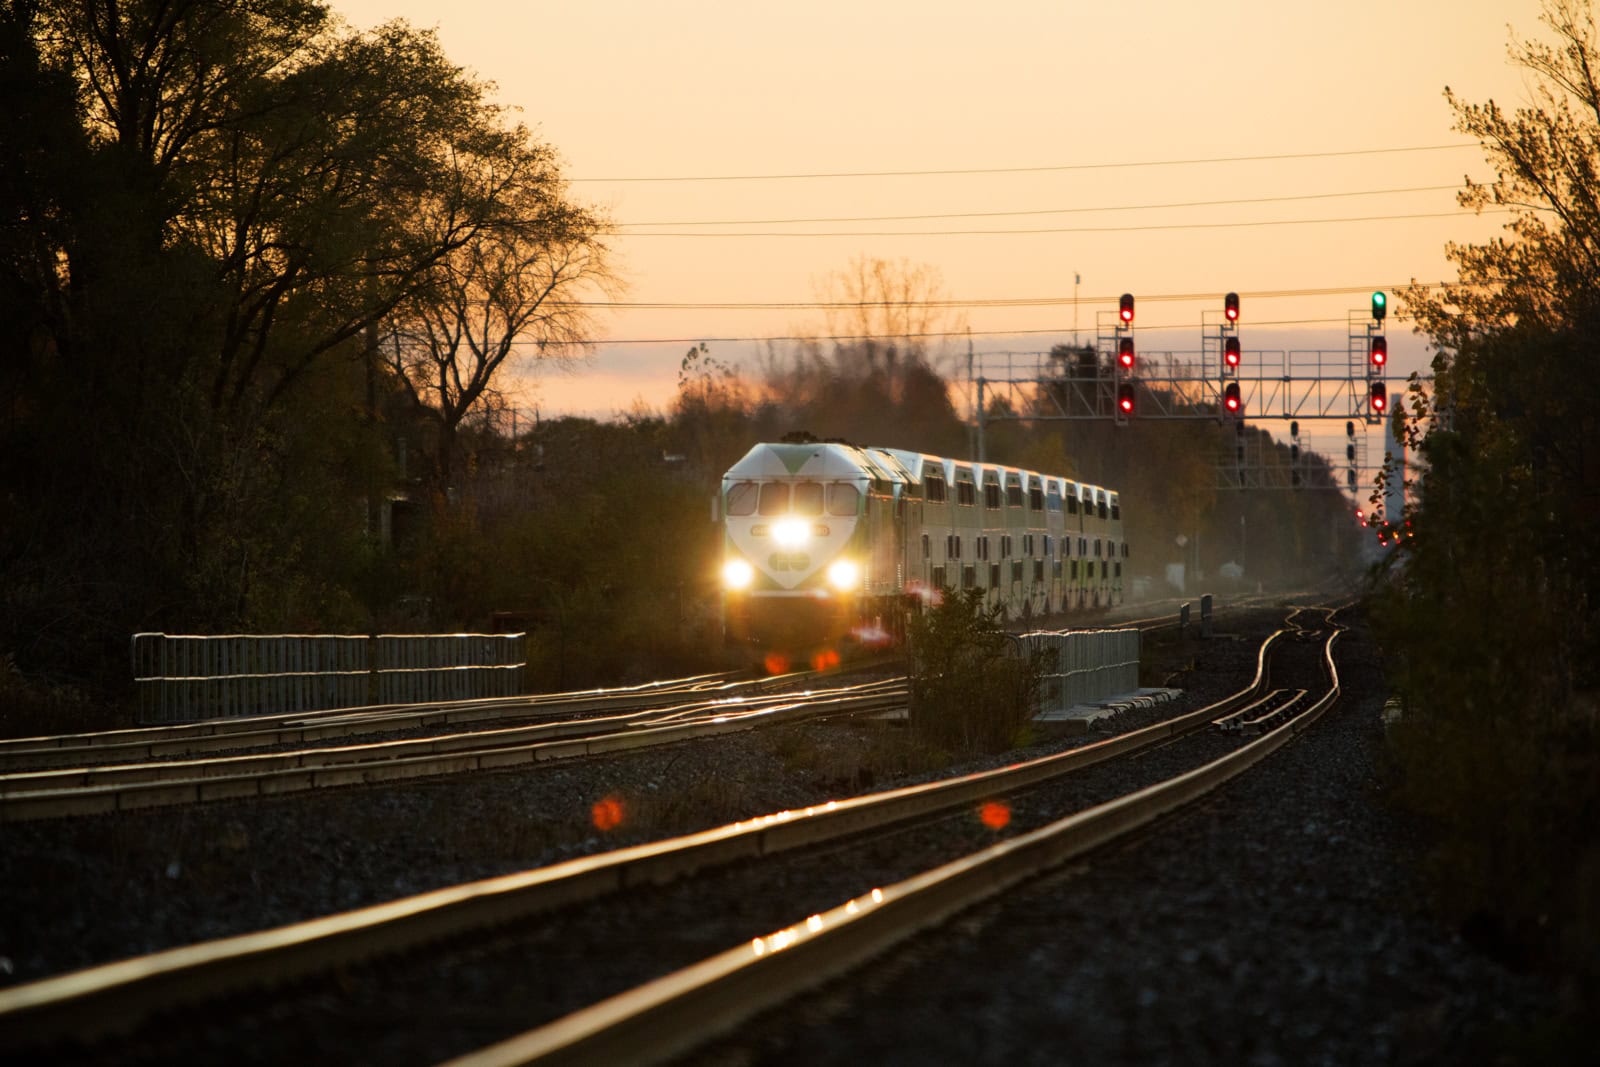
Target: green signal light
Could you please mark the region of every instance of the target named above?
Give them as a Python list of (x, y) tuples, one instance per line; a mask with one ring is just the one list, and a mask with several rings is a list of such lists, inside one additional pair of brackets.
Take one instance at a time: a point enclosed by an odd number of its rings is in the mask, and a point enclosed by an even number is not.
[(1387, 302), (1385, 293), (1381, 291), (1376, 291), (1372, 294), (1371, 301), (1371, 310), (1372, 318), (1379, 321), (1385, 320), (1386, 312), (1386, 306)]

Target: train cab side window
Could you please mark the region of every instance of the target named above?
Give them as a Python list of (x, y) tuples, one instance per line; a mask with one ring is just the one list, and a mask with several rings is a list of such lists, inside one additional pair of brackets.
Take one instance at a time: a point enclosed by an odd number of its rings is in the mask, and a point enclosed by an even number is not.
[(924, 481), (926, 499), (931, 503), (937, 503), (946, 501), (946, 484), (942, 477), (929, 474)]
[(793, 501), (792, 509), (795, 514), (808, 517), (820, 516), (823, 512), (823, 486), (816, 482), (801, 482), (794, 485), (792, 497)]
[(761, 516), (770, 516), (782, 514), (788, 510), (790, 495), (788, 483), (769, 482), (761, 484), (758, 511)]
[(758, 495), (758, 486), (753, 481), (736, 482), (727, 492), (727, 514), (731, 516), (742, 516), (755, 514)]
[(830, 515), (845, 517), (857, 515), (860, 498), (859, 490), (852, 483), (834, 482), (827, 485), (827, 510)]

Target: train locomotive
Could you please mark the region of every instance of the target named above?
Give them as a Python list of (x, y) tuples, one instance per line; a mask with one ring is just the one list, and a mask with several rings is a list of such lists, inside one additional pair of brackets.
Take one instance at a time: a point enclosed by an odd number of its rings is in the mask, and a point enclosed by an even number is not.
[(908, 612), (949, 590), (981, 589), (984, 603), (1014, 621), (1065, 612), (1102, 610), (1123, 601), (1123, 569), (1129, 555), (1116, 491), (1031, 470), (791, 434), (779, 442), (757, 444), (725, 473), (721, 488), (723, 618), (726, 637), (766, 656), (770, 670), (799, 664), (828, 665), (853, 648), (893, 644), (902, 636)]

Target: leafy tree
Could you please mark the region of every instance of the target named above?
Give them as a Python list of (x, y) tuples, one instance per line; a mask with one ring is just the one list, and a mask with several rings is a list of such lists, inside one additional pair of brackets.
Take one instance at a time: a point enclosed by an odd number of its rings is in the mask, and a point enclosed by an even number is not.
[(442, 490), (451, 486), (458, 428), (470, 414), (499, 399), (493, 384), (520, 351), (542, 360), (570, 359), (586, 344), (590, 323), (580, 299), (586, 288), (612, 286), (604, 245), (597, 238), (602, 220), (565, 199), (551, 150), (533, 145), (520, 153), (518, 183), (505, 191), (507, 214), (437, 261), (426, 271), (390, 320), (390, 343), (382, 350), (388, 366), (438, 431), (436, 459), (437, 484)]
[(1407, 711), (1396, 742), (1409, 800), (1436, 820), (1441, 835), (1433, 859), (1441, 900), (1503, 948), (1556, 962), (1600, 988), (1600, 918), (1592, 909), (1600, 888), (1600, 525), (1600, 375), (1593, 360), (1600, 337), (1600, 52), (1588, 8), (1558, 0), (1543, 10), (1557, 43), (1513, 42), (1512, 57), (1532, 75), (1533, 104), (1511, 112), (1450, 97), (1459, 130), (1479, 139), (1498, 176), (1493, 184), (1468, 183), (1460, 199), (1469, 206), (1501, 205), (1513, 212), (1507, 235), (1480, 245), (1450, 245), (1459, 281), (1435, 288), (1414, 286), (1404, 294), (1420, 327), (1436, 344), (1434, 394), (1413, 393), (1411, 410), (1395, 416), (1420, 452), (1425, 469), (1407, 514), (1412, 534), (1395, 560), (1379, 614)]
[[(432, 36), (397, 22), (366, 33), (343, 28), (316, 0), (35, 0), (10, 5), (3, 16), (6, 164), (0, 173), (7, 229), (0, 248), (11, 401), (0, 429), (4, 454), (34, 458), (8, 471), (7, 494), (18, 520), (0, 535), (0, 640), (19, 649), (19, 663), (47, 659), (122, 675), (115, 656), (129, 630), (178, 623), (186, 627), (238, 626), (260, 616), (253, 591), (297, 578), (305, 553), (340, 556), (344, 548), (304, 545), (292, 519), (309, 484), (348, 500), (372, 487), (351, 477), (344, 424), (365, 409), (360, 336), (428, 278), (435, 265), (483, 231), (523, 217), (517, 196), (543, 158), (484, 96), (486, 88), (445, 59)], [(338, 537), (351, 546), (364, 535), (359, 509), (323, 509), (346, 518)], [(313, 463), (335, 482), (310, 480), (298, 462)]]

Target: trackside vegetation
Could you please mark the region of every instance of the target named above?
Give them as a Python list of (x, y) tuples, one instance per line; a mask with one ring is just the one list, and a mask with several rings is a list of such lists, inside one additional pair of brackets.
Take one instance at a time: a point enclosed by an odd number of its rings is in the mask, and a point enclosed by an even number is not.
[(1046, 661), (1041, 651), (1023, 655), (1005, 629), (999, 608), (985, 608), (983, 589), (945, 590), (933, 605), (911, 617), (911, 726), (925, 742), (959, 755), (1001, 751), (1030, 744), (1030, 724), (1038, 702)]
[(1485, 244), (1450, 247), (1460, 282), (1402, 293), (1418, 326), (1437, 347), (1431, 391), (1415, 383), (1395, 423), (1420, 458), (1404, 516), (1387, 516), (1401, 536), (1381, 569), (1373, 607), (1403, 715), (1389, 734), (1399, 796), (1432, 832), (1425, 862), (1435, 901), (1466, 935), (1513, 964), (1549, 969), (1568, 983), (1569, 1002), (1591, 1013), (1600, 1005), (1600, 81), (1600, 51), (1588, 6), (1563, 1), (1546, 6), (1544, 21), (1555, 43), (1517, 42), (1511, 57), (1528, 71), (1535, 102), (1512, 112), (1450, 98), (1460, 131), (1479, 140), (1499, 179), (1491, 185), (1470, 185), (1460, 198), (1469, 206), (1503, 205), (1514, 213), (1505, 237)]

